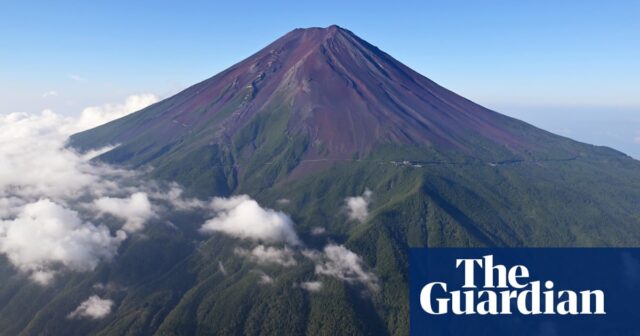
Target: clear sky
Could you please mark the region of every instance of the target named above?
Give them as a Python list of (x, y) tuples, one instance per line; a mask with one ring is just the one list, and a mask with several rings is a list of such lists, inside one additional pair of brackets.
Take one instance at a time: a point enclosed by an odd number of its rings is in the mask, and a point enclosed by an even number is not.
[(483, 105), (558, 133), (592, 143), (609, 145), (640, 158), (640, 0), (604, 1), (543, 1), (539, 0), (433, 1), (234, 1), (4, 1), (0, 2), (0, 113), (19, 111), (36, 112), (46, 108), (73, 116), (87, 106), (123, 101), (128, 94), (151, 93), (164, 97), (213, 75), (256, 51), (293, 28), (337, 24), (350, 30), (436, 82)]

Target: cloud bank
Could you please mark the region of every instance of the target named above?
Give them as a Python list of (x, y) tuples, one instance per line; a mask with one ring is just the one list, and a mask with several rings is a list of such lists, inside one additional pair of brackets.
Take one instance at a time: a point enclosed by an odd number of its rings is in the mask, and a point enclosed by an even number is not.
[(74, 311), (70, 313), (67, 317), (71, 319), (82, 318), (97, 319), (101, 319), (105, 317), (110, 314), (114, 304), (113, 300), (103, 299), (96, 295), (93, 295), (79, 305)]
[(157, 96), (150, 94), (130, 95), (123, 104), (108, 104), (100, 106), (88, 107), (81, 112), (80, 116), (76, 121), (74, 126), (77, 131), (89, 129), (106, 123), (113, 120), (123, 117), (131, 113), (142, 109), (158, 101)]
[(90, 162), (91, 154), (83, 155), (65, 147), (66, 139), (71, 134), (130, 113), (158, 99), (151, 95), (130, 96), (125, 103), (85, 109), (80, 118), (65, 117), (48, 110), (36, 115), (24, 113), (13, 113), (0, 116), (0, 250), (17, 269), (42, 285), (49, 283), (57, 273), (65, 270), (78, 271), (92, 271), (99, 262), (113, 258), (119, 245), (127, 236), (124, 231), (92, 223), (100, 218), (93, 218), (88, 210), (95, 206), (95, 211), (110, 213), (124, 221), (123, 229), (132, 232), (140, 229), (144, 221), (150, 218), (150, 204), (146, 195), (138, 192), (142, 187), (136, 173)]
[(72, 270), (83, 271), (93, 270), (101, 260), (110, 259), (114, 256), (121, 241), (126, 238), (126, 234), (119, 230), (114, 237), (105, 226), (95, 226), (90, 223), (84, 223), (75, 211), (66, 208), (49, 200), (41, 200), (25, 206), (15, 219), (0, 221), (0, 252), (6, 255), (10, 261), (22, 271), (30, 275), (32, 279), (40, 283), (45, 284), (51, 280), (57, 269), (61, 266)]

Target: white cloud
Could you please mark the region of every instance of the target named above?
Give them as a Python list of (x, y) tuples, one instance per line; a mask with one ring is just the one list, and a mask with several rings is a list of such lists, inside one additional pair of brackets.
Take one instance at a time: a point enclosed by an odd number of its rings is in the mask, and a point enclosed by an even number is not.
[(267, 284), (271, 284), (274, 282), (273, 278), (266, 274), (262, 274), (260, 275), (259, 284), (263, 284), (263, 285)]
[(640, 144), (640, 135), (638, 136), (636, 136), (633, 140), (634, 143), (636, 144)]
[(362, 258), (353, 252), (341, 245), (336, 245), (330, 244), (325, 247), (322, 254), (316, 251), (304, 251), (303, 254), (309, 258), (316, 261), (315, 272), (320, 275), (325, 275), (334, 277), (350, 283), (361, 283), (373, 291), (379, 290), (378, 278), (372, 273), (365, 270), (363, 264)]
[(40, 115), (35, 116), (19, 113), (15, 113), (0, 116), (0, 197), (9, 194), (18, 194), (22, 196), (38, 196), (43, 195), (51, 197), (71, 196), (76, 195), (83, 189), (90, 185), (97, 184), (100, 177), (93, 173), (94, 169), (78, 155), (72, 151), (63, 147), (67, 135), (61, 132), (60, 128), (70, 122), (66, 119), (50, 111), (45, 111)]
[(372, 191), (368, 189), (366, 189), (362, 196), (352, 197), (347, 197), (345, 201), (347, 206), (348, 214), (350, 219), (359, 221), (360, 222), (364, 222), (367, 218), (369, 213), (368, 211), (368, 207), (371, 201)]
[(58, 95), (58, 92), (54, 90), (50, 90), (52, 91), (47, 91), (42, 94), (42, 98), (46, 98), (56, 96)]
[(174, 209), (182, 211), (187, 211), (207, 209), (210, 207), (210, 204), (206, 202), (199, 199), (192, 198), (188, 198), (183, 195), (184, 191), (180, 186), (175, 183), (172, 183), (168, 190), (161, 190), (152, 194), (152, 198), (163, 200), (170, 203)]
[(282, 198), (277, 200), (277, 204), (282, 205), (286, 205), (290, 204), (291, 201), (290, 200), (286, 198)]
[(300, 284), (300, 287), (310, 292), (319, 292), (322, 288), (323, 285), (321, 281), (310, 281), (308, 282), (304, 282)]
[(80, 318), (101, 319), (105, 317), (110, 314), (114, 304), (113, 300), (103, 299), (96, 295), (93, 295), (83, 302), (72, 312), (66, 317), (71, 318)]
[(285, 242), (294, 245), (300, 245), (299, 239), (293, 228), (293, 223), (289, 216), (284, 213), (270, 209), (262, 208), (257, 202), (246, 195), (241, 195), (228, 198), (214, 198), (211, 204), (212, 209), (217, 212), (215, 217), (206, 221), (201, 228), (201, 232), (207, 233), (212, 232), (221, 232), (238, 238), (269, 242)]
[(119, 231), (116, 236), (112, 236), (106, 227), (82, 222), (77, 212), (66, 208), (49, 200), (41, 200), (26, 205), (15, 219), (0, 221), (0, 252), (6, 255), (11, 262), (20, 270), (30, 275), (32, 279), (41, 284), (47, 284), (60, 267), (77, 271), (84, 271), (93, 270), (101, 260), (110, 259), (114, 256), (120, 243), (126, 236), (125, 232)]
[(142, 230), (146, 221), (155, 215), (148, 197), (146, 193), (142, 192), (137, 192), (126, 198), (103, 197), (95, 200), (93, 204), (96, 209), (102, 213), (109, 214), (125, 221), (123, 229), (128, 232), (134, 232)]
[(286, 267), (295, 266), (297, 263), (294, 256), (294, 251), (286, 247), (281, 249), (273, 247), (267, 247), (260, 245), (250, 251), (242, 248), (236, 248), (234, 252), (238, 255), (246, 257), (255, 262), (261, 264), (277, 264)]
[(311, 234), (315, 236), (324, 235), (326, 233), (326, 229), (322, 227), (313, 227), (311, 231)]
[(68, 135), (105, 120), (128, 113), (154, 100), (145, 95), (128, 98), (124, 104), (109, 105), (103, 110), (93, 108), (83, 112), (83, 120), (62, 116), (47, 109), (40, 114), (14, 113), (0, 116), (0, 250), (16, 268), (38, 282), (44, 284), (52, 280), (55, 274), (64, 270), (85, 271), (94, 269), (98, 262), (112, 258), (121, 242), (126, 236), (124, 232), (112, 232), (105, 226), (92, 224), (83, 219), (87, 208), (83, 203), (92, 204), (95, 199), (111, 200), (112, 204), (117, 199), (127, 200), (117, 211), (121, 218), (127, 214), (125, 228), (133, 232), (148, 215), (149, 199), (135, 194), (145, 187), (138, 173), (90, 162), (91, 157), (96, 152), (81, 155), (65, 146)]
[(63, 196), (68, 197), (76, 196), (88, 188), (97, 189), (96, 192), (104, 192), (103, 188), (114, 188), (113, 183), (109, 183), (108, 179), (125, 172), (102, 165), (93, 164), (88, 161), (91, 157), (80, 155), (64, 146), (69, 135), (96, 126), (113, 118), (132, 111), (150, 102), (148, 95), (127, 97), (127, 102), (118, 109), (111, 108), (109, 113), (96, 112), (95, 108), (86, 109), (79, 120), (73, 118), (60, 116), (49, 110), (45, 110), (39, 115), (32, 115), (24, 113), (13, 113), (6, 115), (0, 115), (0, 198), (9, 193), (34, 196), (59, 197)]
[(99, 291), (113, 292), (117, 291), (126, 290), (126, 287), (122, 287), (118, 286), (115, 282), (108, 282), (104, 283), (97, 283), (92, 286), (93, 289)]
[(258, 280), (258, 284), (265, 285), (273, 284), (274, 280), (273, 278), (262, 271), (260, 270), (259, 270), (252, 271), (256, 273), (257, 273), (259, 277)]
[(142, 94), (129, 96), (123, 104), (107, 104), (100, 106), (88, 107), (83, 110), (75, 125), (75, 132), (79, 131), (89, 129), (106, 123), (140, 110), (158, 101), (158, 98), (152, 94)]

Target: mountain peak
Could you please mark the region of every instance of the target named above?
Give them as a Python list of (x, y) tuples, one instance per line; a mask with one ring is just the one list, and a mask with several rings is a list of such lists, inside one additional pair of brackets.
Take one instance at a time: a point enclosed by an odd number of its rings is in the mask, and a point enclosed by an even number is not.
[(349, 36), (353, 34), (347, 30), (337, 25), (332, 25), (324, 28), (320, 27), (297, 28), (289, 32), (279, 39), (275, 41), (272, 45), (280, 43), (285, 43), (297, 40), (304, 41), (303, 46), (307, 48), (315, 48), (327, 43), (327, 41), (335, 39), (338, 36)]
[(335, 24), (322, 28), (319, 29), (323, 29), (327, 36), (333, 36), (338, 33), (348, 33), (349, 31)]
[(345, 31), (347, 30), (343, 28), (338, 25), (334, 24), (331, 25), (326, 27), (310, 27), (304, 28), (300, 27), (293, 30), (292, 32), (300, 31), (304, 32), (305, 31), (318, 31), (322, 32), (326, 34), (334, 34), (339, 31)]

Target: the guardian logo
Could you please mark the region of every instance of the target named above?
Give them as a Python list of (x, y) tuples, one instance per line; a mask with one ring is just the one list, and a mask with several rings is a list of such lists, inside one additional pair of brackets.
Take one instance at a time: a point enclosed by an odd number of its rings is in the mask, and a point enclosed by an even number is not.
[[(420, 294), (420, 305), (426, 314), (435, 315), (442, 315), (451, 313), (455, 315), (509, 315), (515, 313), (526, 315), (605, 315), (605, 293), (601, 290), (583, 290), (578, 292), (570, 290), (555, 290), (553, 280), (543, 281), (529, 281), (529, 270), (524, 265), (517, 265), (510, 268), (499, 264), (494, 264), (493, 255), (487, 255), (480, 259), (457, 259), (454, 266), (464, 272), (464, 283), (461, 289), (452, 290), (446, 282), (431, 282), (422, 287)], [(484, 278), (481, 284), (476, 284), (476, 278)], [(484, 272), (483, 276), (476, 276), (476, 272)]]

